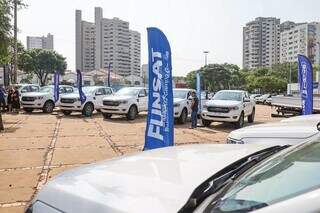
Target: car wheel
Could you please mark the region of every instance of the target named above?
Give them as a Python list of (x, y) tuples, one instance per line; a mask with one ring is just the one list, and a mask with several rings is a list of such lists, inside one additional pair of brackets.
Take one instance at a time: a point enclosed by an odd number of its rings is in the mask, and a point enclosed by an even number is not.
[(64, 110), (61, 112), (65, 115), (69, 115), (73, 112), (72, 111)]
[(46, 113), (52, 113), (54, 108), (54, 103), (51, 101), (46, 101), (43, 108), (43, 112)]
[(34, 112), (33, 111), (33, 109), (31, 108), (23, 108), (24, 111), (28, 113)]
[(255, 107), (254, 109), (253, 107), (252, 112), (248, 117), (248, 123), (253, 123), (254, 122), (255, 114)]
[(89, 103), (88, 103), (86, 104), (85, 104), (84, 108), (83, 106), (82, 115), (85, 115), (83, 116), (88, 117), (92, 116), (94, 109), (94, 108), (93, 104)]
[(182, 112), (181, 113), (180, 118), (179, 116), (178, 122), (181, 124), (185, 124), (187, 122), (187, 118), (188, 114), (186, 109), (184, 108)]
[(242, 112), (239, 118), (239, 119), (235, 124), (236, 128), (242, 128), (244, 124), (244, 113)]
[(103, 117), (106, 119), (108, 119), (112, 117), (112, 114), (107, 113), (103, 113)]
[(137, 107), (135, 106), (131, 106), (127, 114), (127, 119), (130, 120), (134, 120), (136, 117), (138, 113), (137, 112)]
[(205, 127), (209, 127), (210, 126), (212, 122), (208, 120), (202, 119), (202, 123)]

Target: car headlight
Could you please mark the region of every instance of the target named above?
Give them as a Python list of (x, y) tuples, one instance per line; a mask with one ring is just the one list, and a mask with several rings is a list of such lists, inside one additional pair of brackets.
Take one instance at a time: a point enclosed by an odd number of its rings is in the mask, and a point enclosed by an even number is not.
[(231, 138), (227, 138), (227, 144), (244, 144), (244, 141)]
[(175, 102), (174, 107), (180, 107), (180, 103), (176, 103)]
[(234, 106), (232, 107), (228, 108), (231, 110), (239, 110), (239, 106)]
[(80, 98), (75, 99), (78, 101), (81, 101)]
[(127, 104), (129, 102), (126, 100), (124, 100), (119, 102), (122, 104)]
[(37, 99), (41, 100), (42, 98), (43, 100), (43, 96), (38, 96)]

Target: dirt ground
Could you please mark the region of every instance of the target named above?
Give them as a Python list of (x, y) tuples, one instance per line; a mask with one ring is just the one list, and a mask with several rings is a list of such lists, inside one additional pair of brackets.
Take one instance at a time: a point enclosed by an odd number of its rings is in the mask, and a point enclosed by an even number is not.
[[(145, 113), (141, 115), (134, 121), (127, 121), (124, 117), (116, 116), (109, 120), (104, 120), (100, 114), (96, 114), (91, 118), (85, 118), (76, 113), (69, 116), (65, 116), (57, 112), (55, 112), (50, 115), (39, 112), (28, 114), (22, 112), (19, 114), (4, 114), (3, 117), (5, 124), (5, 132), (0, 133), (0, 213), (15, 212), (23, 212), (25, 206), (40, 188), (55, 175), (68, 169), (90, 163), (132, 153), (140, 152), (143, 149), (146, 117)], [(186, 123), (188, 124), (175, 126), (175, 144), (224, 143), (229, 132), (234, 130), (232, 125), (228, 124), (215, 123), (209, 128), (188, 129), (190, 123)], [(257, 106), (256, 113), (256, 120), (254, 124), (277, 121), (280, 118), (271, 118), (271, 108), (268, 106)]]

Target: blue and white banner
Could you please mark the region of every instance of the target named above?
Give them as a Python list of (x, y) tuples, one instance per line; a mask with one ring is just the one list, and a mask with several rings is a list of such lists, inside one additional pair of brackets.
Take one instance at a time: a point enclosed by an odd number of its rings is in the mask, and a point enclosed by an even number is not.
[(84, 93), (83, 94), (82, 85), (82, 75), (80, 70), (77, 70), (77, 83), (79, 94), (80, 99), (81, 103), (81, 104), (85, 103), (86, 99), (86, 97)]
[(196, 76), (196, 89), (197, 95), (199, 102), (198, 112), (201, 112), (201, 108), (202, 110), (201, 105), (201, 80), (200, 71), (197, 71)]
[(57, 70), (54, 75), (54, 102), (56, 103), (59, 99), (59, 86), (60, 78), (60, 74)]
[(145, 143), (144, 150), (159, 148), (174, 145), (174, 128), (173, 101), (172, 78), (172, 73), (171, 50), (170, 45), (166, 37), (162, 31), (156, 28), (147, 28), (148, 36), (148, 43), (149, 61), (148, 65), (149, 71), (149, 79), (148, 86), (149, 84), (148, 101), (148, 110), (147, 123), (145, 135)]
[(312, 65), (310, 61), (306, 56), (302, 55), (298, 55), (298, 75), (300, 87), (301, 100), (302, 108), (302, 114), (305, 115), (312, 114), (313, 112), (313, 70)]

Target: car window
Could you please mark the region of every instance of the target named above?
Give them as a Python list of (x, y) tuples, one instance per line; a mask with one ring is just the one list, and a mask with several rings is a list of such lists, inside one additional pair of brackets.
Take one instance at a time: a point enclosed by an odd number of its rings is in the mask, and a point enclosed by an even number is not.
[(74, 91), (72, 87), (65, 87), (65, 93), (73, 93)]
[(140, 89), (139, 96), (141, 97), (145, 97), (146, 95), (146, 93), (144, 89), (142, 89), (141, 91)]
[(250, 211), (264, 207), (280, 201), (288, 199), (320, 187), (320, 140), (315, 143), (307, 144), (302, 147), (300, 146), (294, 151), (284, 155), (279, 155), (260, 165), (250, 170), (234, 182), (229, 189), (227, 189), (220, 199), (211, 203), (205, 212), (239, 212)]
[(30, 92), (38, 92), (39, 91), (39, 87), (35, 86), (30, 86)]
[(64, 93), (64, 88), (63, 87), (59, 87), (59, 92), (60, 94)]
[(21, 93), (25, 93), (30, 91), (29, 87), (28, 89), (29, 86), (26, 86), (21, 89)]
[(102, 95), (106, 95), (106, 90), (105, 92), (104, 88), (100, 88), (96, 91), (96, 95), (99, 95), (97, 94)]
[(112, 90), (109, 88), (108, 88), (103, 89), (107, 92), (104, 93), (108, 95), (111, 94), (112, 94)]

